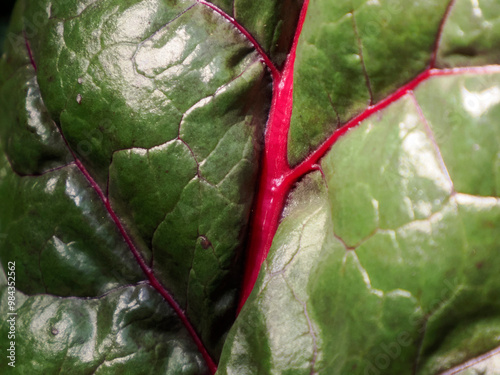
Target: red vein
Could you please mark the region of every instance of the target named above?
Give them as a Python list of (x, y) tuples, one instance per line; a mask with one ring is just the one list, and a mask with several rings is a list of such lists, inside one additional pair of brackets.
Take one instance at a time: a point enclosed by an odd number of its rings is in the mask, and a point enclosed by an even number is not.
[(290, 177), (292, 180), (296, 180), (304, 174), (312, 170), (312, 166), (318, 164), (319, 159), (324, 155), (337, 140), (351, 129), (357, 126), (362, 122), (377, 112), (387, 107), (407, 94), (411, 91), (415, 90), (421, 83), (432, 77), (441, 76), (446, 76), (472, 74), (487, 74), (500, 73), (500, 65), (491, 65), (493, 66), (456, 68), (450, 69), (427, 69), (405, 85), (374, 105), (370, 106), (360, 114), (349, 121), (342, 127), (335, 131), (332, 135), (301, 163), (294, 168)]
[(284, 66), (283, 72), (274, 77), (273, 94), (272, 103), (266, 130), (265, 140), (260, 181), (252, 223), (245, 267), (245, 272), (239, 307), (240, 310), (253, 288), (262, 264), (266, 257), (278, 225), (283, 205), (290, 186), (285, 181), (291, 170), (288, 164), (287, 151), (287, 141), (293, 101), (293, 73), (297, 46), (307, 12), (309, 0), (305, 0), (300, 15), (292, 46)]
[(33, 54), (30, 45), (29, 41), (27, 37), (26, 32), (23, 31), (25, 43), (26, 49), (27, 49), (31, 65), (32, 65), (36, 73), (37, 69), (37, 66), (34, 60)]
[(66, 141), (67, 146), (75, 159), (75, 163), (81, 172), (88, 181), (103, 203), (105, 207), (128, 246), (140, 267), (147, 277), (152, 287), (158, 291), (173, 309), (189, 333), (206, 362), (211, 374), (215, 374), (217, 368), (213, 360), (204, 345), (196, 331), (187, 317), (184, 311), (170, 293), (159, 281), (154, 274), (153, 270), (147, 265), (135, 245), (132, 239), (111, 206), (109, 199), (105, 195), (100, 187), (95, 181), (82, 163), (71, 150), (69, 145)]
[(261, 56), (264, 62), (271, 72), (274, 82), (277, 82), (279, 79), (281, 74), (276, 67), (268, 55), (262, 47), (250, 33), (240, 24), (232, 17), (222, 10), (213, 4), (207, 1), (203, 0), (197, 0), (197, 2), (206, 6), (210, 8), (216, 12), (230, 22), (237, 30), (241, 32), (254, 47)]
[[(146, 275), (150, 283), (163, 297), (173, 309), (189, 333), (206, 362), (211, 374), (215, 374), (217, 368), (213, 360), (204, 345), (196, 331), (187, 317), (184, 311), (170, 293), (159, 281), (154, 274), (153, 270), (147, 265), (136, 247), (132, 239), (111, 206), (109, 199), (105, 195), (100, 187), (95, 181), (70, 148), (70, 151), (75, 159), (75, 163), (81, 172), (89, 182), (91, 186), (98, 195), (128, 246), (140, 267)], [(69, 144), (66, 143), (69, 148)]]
[[(289, 167), (286, 150), (293, 100), (293, 65), (295, 54), (296, 41), (294, 41), (294, 48), (287, 61), (282, 79), (275, 89), (266, 138), (262, 173), (254, 216), (252, 223), (247, 261), (241, 299), (239, 306), (239, 311), (251, 293), (262, 264), (266, 258), (270, 248), (279, 223), (280, 216), (287, 196), (294, 183), (307, 173), (318, 169), (319, 161), (339, 138), (371, 116), (393, 103), (417, 88), (421, 83), (433, 77), (472, 74), (485, 74), (500, 73), (500, 65), (446, 69), (435, 69), (429, 68), (388, 96), (374, 105), (370, 106), (364, 111), (337, 130), (322, 144), (302, 162), (292, 169)], [(288, 117), (275, 118), (279, 115)], [(305, 15), (301, 14), (302, 22)]]
[[(132, 239), (111, 206), (110, 202), (100, 187), (73, 151), (61, 130), (58, 128), (62, 138), (73, 157), (75, 164), (97, 194), (103, 203), (106, 209), (136, 260), (138, 264), (146, 276), (151, 286), (165, 299), (175, 312), (190, 335), (205, 361), (209, 370), (212, 375), (217, 371), (217, 367), (204, 345), (198, 334), (187, 317), (184, 311), (170, 293), (159, 281), (154, 274), (154, 271), (148, 266), (135, 245)], [(26, 46), (33, 66), (36, 72), (37, 68), (32, 56), (32, 52), (26, 39)]]
[(448, 4), (443, 17), (441, 18), (441, 22), (439, 26), (437, 36), (435, 39), (435, 43), (431, 57), (430, 64), (431, 69), (436, 67), (436, 61), (439, 48), (442, 37), (443, 32), (446, 22), (448, 19), (454, 4), (455, 4), (455, 0), (450, 0)]
[[(474, 73), (474, 74), (495, 73), (499, 71), (499, 66), (447, 69), (440, 70), (434, 69), (440, 39), (447, 19), (456, 0), (450, 0), (443, 16), (438, 30), (429, 68), (405, 85), (375, 105), (371, 102), (368, 108), (336, 131), (332, 135), (301, 163), (291, 170), (287, 157), (287, 142), (293, 104), (293, 75), (296, 50), (306, 15), (309, 1), (305, 0), (300, 16), (291, 51), (285, 63), (285, 68), (282, 75), (277, 74), (274, 82), (272, 103), (265, 140), (265, 147), (259, 187), (254, 214), (250, 230), (250, 238), (242, 292), (238, 311), (241, 309), (252, 290), (263, 262), (266, 258), (270, 248), (279, 223), (280, 216), (288, 193), (294, 183), (305, 174), (318, 169), (319, 160), (339, 138), (352, 128), (357, 126), (365, 119), (399, 99), (414, 89), (422, 82), (433, 76)], [(362, 46), (353, 14), (354, 27), (360, 47), (360, 54), (362, 54)], [(370, 89), (367, 71), (362, 60), (367, 85)]]

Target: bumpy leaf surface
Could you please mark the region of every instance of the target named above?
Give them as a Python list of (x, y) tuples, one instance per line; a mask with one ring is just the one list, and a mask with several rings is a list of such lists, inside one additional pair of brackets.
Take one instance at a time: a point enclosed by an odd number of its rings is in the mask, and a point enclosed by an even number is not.
[(447, 2), (434, 0), (418, 1), (391, 0), (387, 1), (344, 0), (339, 1), (319, 0), (311, 2), (297, 51), (294, 87), (294, 105), (289, 134), (289, 157), (291, 164), (296, 164), (336, 129), (373, 103), (378, 101), (415, 76), (429, 64), (433, 46)]
[[(498, 186), (500, 128), (491, 126), (500, 113), (499, 101), (468, 106), (468, 102), (500, 87), (500, 75), (469, 75), (462, 76), (434, 77), (344, 135), (322, 161), (323, 177), (316, 171), (300, 182), (293, 193), (254, 292), (242, 311), (228, 341), (222, 361), (228, 361), (222, 373), (255, 373), (388, 374), (436, 374), (499, 345), (500, 322), (499, 283), (497, 276), (500, 215), (500, 200), (497, 196)], [(456, 115), (451, 125), (442, 114), (452, 112)]]
[[(500, 72), (496, 66), (479, 69), (433, 69), (498, 63), (498, 5), (493, 2), (409, 2), (404, 12), (391, 13), (389, 9), (401, 9), (403, 2), (392, 1), (346, 2), (311, 1), (297, 50), (293, 107), (287, 152), (292, 165), (307, 157), (296, 169), (320, 159), (320, 171), (306, 175), (289, 195), (281, 223), (254, 289), (230, 333), (219, 366), (219, 374), (393, 374), (459, 374), (499, 373), (497, 350), (484, 354), (500, 345), (500, 287), (497, 276), (500, 217), (499, 181), (500, 169), (500, 130), (497, 119), (500, 113)], [(366, 14), (377, 13), (376, 22), (370, 24)], [(347, 122), (346, 127), (328, 139), (328, 135)], [(334, 144), (323, 159), (321, 151)], [(397, 90), (412, 77), (417, 77)]]
[[(9, 313), (16, 312), (16, 368), (5, 355), (0, 356), (0, 372), (23, 374), (215, 374), (219, 360), (219, 374), (498, 374), (500, 335), (500, 282), (498, 277), (500, 233), (500, 65), (500, 8), (496, 0), (368, 0), (286, 0), (282, 1), (218, 0), (19, 0), (13, 14), (0, 63), (0, 259), (4, 273), (0, 273), (0, 347), (8, 347)], [(9, 261), (16, 264), (15, 310), (9, 304)], [(254, 289), (234, 323), (237, 303), (243, 304), (259, 275)]]
[[(16, 261), (18, 299), (16, 310), (23, 321), (18, 324), (18, 373), (57, 373), (73, 367), (72, 373), (115, 373), (120, 366), (130, 373), (202, 373), (215, 370), (210, 356), (217, 359), (227, 330), (233, 322), (239, 287), (243, 245), (258, 167), (258, 154), (270, 99), (269, 78), (252, 43), (223, 15), (200, 1), (106, 1), (18, 1), (1, 60), (1, 170), (0, 190), (3, 201), (0, 216), (1, 247), (0, 254), (4, 271), (9, 261)], [(9, 325), (4, 321), (1, 327), (2, 343), (6, 339)], [(8, 359), (2, 355), (0, 368), (6, 369)], [(7, 294), (1, 310), (7, 315)], [(43, 347), (48, 339), (55, 347)]]

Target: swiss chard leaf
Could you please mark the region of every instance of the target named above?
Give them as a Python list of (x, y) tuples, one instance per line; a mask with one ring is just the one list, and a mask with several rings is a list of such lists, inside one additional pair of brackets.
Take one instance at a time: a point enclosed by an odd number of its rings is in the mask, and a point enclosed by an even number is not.
[[(500, 345), (500, 281), (497, 276), (500, 215), (500, 199), (496, 197), (498, 189), (500, 127), (492, 126), (500, 111), (500, 101), (480, 101), (477, 107), (470, 107), (466, 103), (500, 87), (500, 75), (481, 75), (468, 74), (432, 78), (362, 123), (339, 139), (321, 162), (323, 177), (319, 171), (306, 176), (291, 194), (281, 223), (254, 290), (232, 329), (223, 353), (219, 373), (258, 374), (267, 373), (328, 374), (437, 374)], [(442, 113), (455, 113), (451, 124), (443, 118)]]
[[(16, 368), (6, 356), (0, 357), (0, 367), (21, 374), (159, 374), (214, 374), (221, 354), (219, 374), (439, 374), (494, 373), (500, 334), (500, 285), (496, 274), (500, 221), (500, 135), (497, 118), (500, 114), (500, 8), (495, 0), (356, 1), (134, 0), (17, 1), (0, 63), (0, 260), (2, 265), (0, 315), (16, 312)], [(2, 349), (13, 326), (4, 319), (0, 327)], [(11, 261), (16, 263), (15, 308), (8, 302), (12, 297)], [(236, 303), (244, 303), (264, 262), (253, 291), (234, 324)]]
[[(498, 65), (484, 68), (434, 69), (498, 63), (498, 6), (490, 2), (429, 2), (418, 11), (427, 14), (421, 35), (409, 31), (423, 19), (413, 21), (411, 11), (393, 20), (399, 27), (385, 29), (388, 9), (400, 2), (363, 2), (358, 8), (348, 1), (343, 8), (325, 1), (312, 2), (298, 43), (292, 120), (290, 126), (288, 156), (294, 164), (306, 157), (292, 172), (322, 168), (301, 180), (288, 199), (283, 218), (253, 291), (231, 331), (222, 355), (219, 373), (424, 374), (498, 372), (494, 360), (486, 361), (499, 350), (484, 354), (498, 346), (499, 286), (495, 271), (499, 246), (500, 208), (498, 189), (500, 135), (498, 125)], [(358, 14), (375, 10), (381, 17), (373, 26), (389, 36), (363, 44), (374, 35), (358, 31), (368, 26)], [(341, 101), (341, 114), (332, 99), (333, 92)], [(345, 123), (345, 127), (328, 138), (328, 133)], [(345, 71), (350, 64), (358, 70), (350, 75)], [(409, 3), (411, 9), (425, 3)], [(337, 18), (327, 16), (340, 11)], [(350, 32), (352, 39), (341, 37)]]
[[(184, 372), (197, 374), (215, 370), (212, 358), (218, 358), (225, 334), (233, 321), (237, 301), (243, 246), (258, 167), (258, 153), (270, 99), (269, 77), (252, 44), (226, 17), (205, 4), (192, 1), (109, 1), (81, 2), (18, 1), (11, 26), (1, 67), (2, 153), (0, 192), (10, 199), (1, 205), (0, 224), (3, 235), (0, 255), (5, 271), (9, 261), (16, 261), (18, 297), (17, 310), (27, 325), (19, 325), (20, 373), (52, 373), (68, 366), (84, 371), (110, 371), (117, 359), (125, 368), (130, 361), (130, 373)], [(114, 345), (121, 323), (107, 331), (107, 322), (129, 310), (119, 302), (122, 297), (132, 304), (141, 304), (131, 293), (143, 294), (145, 281), (169, 301), (153, 319), (129, 319), (133, 333)], [(51, 333), (50, 323), (66, 326), (68, 332), (52, 337), (55, 347), (68, 353), (53, 359), (41, 346), (40, 330)], [(94, 316), (73, 345), (74, 330), (79, 332), (83, 316), (73, 319), (70, 312), (82, 309)], [(143, 352), (142, 363), (158, 360), (156, 367), (137, 368), (134, 351)], [(2, 324), (2, 340), (7, 337), (8, 323)], [(140, 315), (147, 317), (150, 301), (141, 310)], [(107, 318), (98, 316), (101, 309), (108, 311)], [(39, 330), (30, 331), (33, 324), (43, 324)], [(7, 357), (1, 357), (1, 367), (7, 366)], [(1, 302), (7, 314), (7, 300)], [(99, 346), (108, 339), (107, 349)], [(116, 346), (116, 353), (106, 351)]]
[(297, 59), (294, 71), (294, 108), (290, 125), (288, 156), (294, 166), (329, 136), (336, 129), (371, 105), (379, 101), (422, 71), (429, 64), (441, 21), (448, 2), (439, 0), (414, 1), (394, 0), (379, 1), (345, 0), (340, 1), (318, 0), (310, 3), (302, 34), (297, 47)]

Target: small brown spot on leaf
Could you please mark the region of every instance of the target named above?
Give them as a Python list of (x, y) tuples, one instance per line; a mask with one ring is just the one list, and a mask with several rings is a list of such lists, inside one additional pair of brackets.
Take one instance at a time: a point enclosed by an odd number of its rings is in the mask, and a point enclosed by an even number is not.
[(200, 238), (200, 243), (203, 249), (207, 249), (211, 247), (212, 245), (210, 241), (209, 241), (207, 237), (202, 235), (202, 236), (198, 237)]
[(496, 228), (496, 224), (494, 222), (490, 221), (486, 221), (485, 226), (488, 228)]
[(477, 264), (475, 265), (477, 269), (481, 269), (483, 267), (484, 263), (482, 262), (477, 262), (479, 263), (475, 263)]

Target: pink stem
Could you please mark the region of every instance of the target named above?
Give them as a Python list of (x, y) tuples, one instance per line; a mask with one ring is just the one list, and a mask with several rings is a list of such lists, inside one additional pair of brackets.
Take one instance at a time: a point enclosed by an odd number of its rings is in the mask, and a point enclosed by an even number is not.
[[(471, 74), (485, 74), (500, 73), (500, 66), (469, 67), (448, 69), (438, 69), (428, 68), (412, 80), (376, 104), (371, 106), (337, 130), (322, 144), (303, 161), (291, 170), (287, 160), (286, 148), (293, 101), (293, 64), (295, 56), (296, 40), (284, 69), (283, 77), (275, 89), (265, 142), (265, 149), (262, 172), (256, 206), (251, 229), (249, 249), (241, 298), (239, 306), (239, 312), (252, 291), (262, 264), (266, 258), (278, 226), (287, 195), (295, 182), (305, 174), (318, 169), (319, 161), (339, 138), (377, 112), (387, 107), (415, 89), (423, 82), (432, 77)], [(298, 29), (299, 33), (306, 14), (301, 14), (301, 23)], [(303, 11), (308, 8), (305, 2)]]
[(240, 310), (250, 294), (252, 290), (263, 262), (266, 258), (278, 225), (283, 205), (290, 187), (287, 176), (292, 172), (288, 164), (287, 147), (288, 133), (292, 111), (293, 99), (293, 75), (296, 52), (298, 42), (306, 16), (309, 0), (305, 0), (300, 15), (293, 43), (282, 73), (274, 77), (273, 98), (266, 132), (261, 174), (254, 214), (252, 220), (245, 272), (238, 311)]

